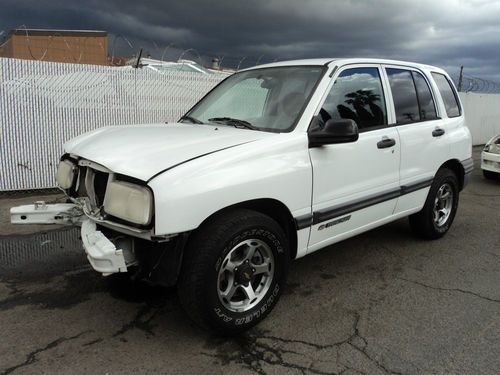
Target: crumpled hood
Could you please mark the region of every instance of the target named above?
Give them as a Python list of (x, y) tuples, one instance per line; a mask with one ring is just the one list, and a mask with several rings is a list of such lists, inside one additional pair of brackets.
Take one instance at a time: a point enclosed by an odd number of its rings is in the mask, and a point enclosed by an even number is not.
[(127, 175), (145, 181), (165, 170), (192, 159), (221, 150), (274, 135), (276, 134), (235, 128), (226, 126), (184, 124), (156, 124), (106, 127), (79, 136), (67, 142), (64, 146), (65, 151), (100, 164), (116, 173)]

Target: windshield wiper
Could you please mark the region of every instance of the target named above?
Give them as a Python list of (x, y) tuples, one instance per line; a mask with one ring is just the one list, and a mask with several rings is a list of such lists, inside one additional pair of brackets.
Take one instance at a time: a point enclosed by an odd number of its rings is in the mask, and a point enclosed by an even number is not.
[(228, 117), (216, 117), (208, 119), (208, 121), (220, 123), (233, 126), (239, 128), (245, 128), (253, 130), (260, 130), (259, 128), (253, 125), (249, 122), (244, 120)]
[(193, 123), (198, 124), (203, 124), (203, 122), (191, 116), (187, 115), (183, 116), (182, 116), (179, 121), (187, 120)]

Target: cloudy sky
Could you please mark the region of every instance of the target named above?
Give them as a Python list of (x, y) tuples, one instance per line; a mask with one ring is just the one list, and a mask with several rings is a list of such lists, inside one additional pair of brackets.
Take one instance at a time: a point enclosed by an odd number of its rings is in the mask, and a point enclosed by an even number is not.
[[(131, 55), (142, 47), (154, 56), (160, 57), (169, 44), (165, 57), (177, 58), (183, 49), (193, 48), (208, 61), (212, 55), (224, 56), (224, 63), (235, 66), (244, 56), (242, 66), (254, 65), (257, 60), (262, 62), (307, 57), (365, 56), (394, 58), (422, 62), (443, 67), (454, 76), (458, 75), (459, 67), (463, 64), (466, 74), (500, 82), (500, 0), (416, 0), (412, 1), (368, 0), (111, 0), (0, 0), (0, 32), (24, 25), (30, 28), (85, 29), (107, 30), (110, 34), (110, 50), (114, 40), (117, 53)], [(197, 55), (189, 50), (184, 57), (193, 59)]]

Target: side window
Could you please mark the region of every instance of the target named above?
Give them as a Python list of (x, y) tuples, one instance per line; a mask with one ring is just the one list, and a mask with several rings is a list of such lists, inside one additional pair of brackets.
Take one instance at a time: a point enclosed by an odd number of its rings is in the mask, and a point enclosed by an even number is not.
[(424, 77), (418, 72), (412, 71), (412, 73), (417, 91), (418, 101), (420, 109), (420, 121), (432, 120), (437, 118), (436, 107), (429, 87)]
[(345, 119), (353, 119), (357, 124), (359, 129), (363, 130), (387, 124), (387, 116), (385, 100), (378, 68), (372, 67), (365, 68), (355, 68), (344, 70), (337, 78), (320, 111), (321, 120), (325, 122), (330, 119), (336, 120)]
[(444, 103), (448, 117), (456, 117), (461, 115), (459, 104), (457, 99), (457, 95), (455, 91), (446, 77), (442, 74), (436, 73), (432, 73), (433, 78), (437, 85)]
[(414, 82), (412, 76), (411, 71), (391, 68), (386, 69), (388, 75), (395, 107), (396, 117), (397, 124), (405, 124), (417, 121), (420, 121), (419, 108), (417, 95)]

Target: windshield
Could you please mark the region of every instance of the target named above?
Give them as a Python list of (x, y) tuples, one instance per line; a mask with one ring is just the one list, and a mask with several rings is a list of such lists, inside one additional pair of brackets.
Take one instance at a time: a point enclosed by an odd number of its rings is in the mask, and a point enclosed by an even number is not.
[(299, 117), (308, 101), (325, 68), (321, 66), (291, 66), (289, 67), (265, 68), (236, 73), (225, 80), (214, 89), (191, 109), (181, 120), (183, 122), (213, 124), (219, 124), (275, 132), (288, 132), (293, 130)]

